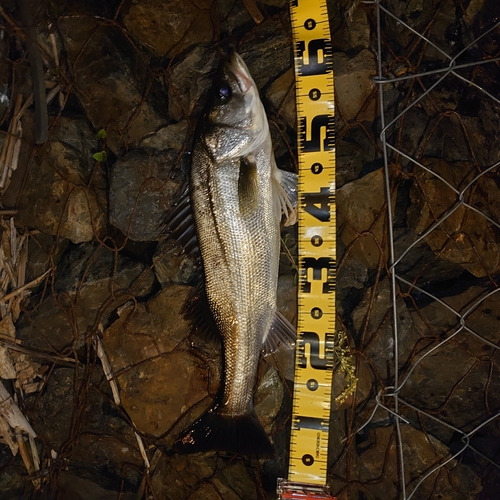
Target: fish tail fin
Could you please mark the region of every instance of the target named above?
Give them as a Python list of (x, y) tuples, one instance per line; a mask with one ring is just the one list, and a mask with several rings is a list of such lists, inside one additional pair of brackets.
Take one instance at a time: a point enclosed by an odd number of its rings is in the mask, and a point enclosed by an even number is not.
[(173, 446), (174, 451), (181, 453), (189, 453), (213, 451), (227, 451), (254, 457), (270, 457), (274, 455), (274, 449), (254, 410), (244, 415), (233, 417), (217, 413), (217, 404), (206, 412), (178, 437)]

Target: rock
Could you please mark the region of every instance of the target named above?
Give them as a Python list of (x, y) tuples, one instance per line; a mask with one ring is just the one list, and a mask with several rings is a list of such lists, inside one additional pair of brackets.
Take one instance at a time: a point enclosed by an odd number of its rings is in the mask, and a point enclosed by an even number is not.
[(333, 53), (333, 59), (334, 63), (336, 100), (339, 112), (343, 119), (347, 122), (351, 120), (374, 122), (377, 110), (376, 102), (373, 98), (375, 94), (375, 85), (372, 80), (375, 75), (375, 57), (368, 49), (363, 49), (355, 56), (351, 58), (342, 53)]
[(208, 93), (212, 85), (218, 62), (217, 55), (212, 46), (199, 45), (188, 51), (180, 61), (172, 66), (166, 77), (168, 86), (169, 115), (176, 121), (180, 121), (190, 116), (195, 116), (200, 114), (206, 102)]
[(106, 180), (104, 170), (92, 157), (98, 145), (95, 135), (85, 119), (60, 117), (53, 127), (48, 141), (44, 147), (36, 152), (26, 171), (24, 184), (18, 198), (19, 213), (16, 222), (62, 238), (67, 238), (76, 243), (90, 241), (100, 236), (106, 228), (107, 207)]
[(271, 103), (276, 110), (278, 116), (281, 116), (289, 127), (295, 128), (296, 118), (296, 107), (295, 84), (295, 74), (293, 68), (291, 68), (273, 82), (266, 91), (266, 97)]
[(254, 404), (255, 410), (260, 421), (267, 433), (271, 434), (275, 423), (277, 415), (283, 403), (284, 391), (283, 383), (279, 374), (273, 367), (267, 367), (265, 374), (261, 376), (254, 399)]
[(169, 149), (173, 149), (180, 152), (185, 147), (186, 137), (188, 130), (188, 122), (184, 120), (178, 123), (172, 124), (161, 128), (153, 134), (146, 137), (141, 143), (141, 147), (155, 149), (160, 151), (164, 151)]
[(167, 353), (183, 342), (191, 331), (191, 327), (188, 321), (183, 318), (182, 309), (192, 290), (190, 286), (176, 285), (171, 285), (147, 302), (138, 304), (129, 303), (118, 310), (119, 318), (106, 329), (103, 336), (103, 345), (115, 372)]
[(158, 238), (162, 230), (168, 208), (175, 204), (185, 180), (181, 170), (174, 168), (177, 152), (171, 150), (161, 154), (150, 155), (135, 151), (126, 155), (115, 163), (111, 170), (109, 192), (110, 222), (132, 240), (137, 241), (152, 241)]
[(206, 456), (202, 454), (195, 454), (190, 456), (176, 455), (172, 457), (162, 457), (158, 466), (154, 472), (151, 481), (152, 488), (156, 497), (168, 500), (175, 500), (189, 497), (210, 500), (239, 500), (243, 498), (258, 498), (257, 487), (254, 479), (241, 461), (235, 459), (229, 463), (220, 462), (214, 457)]
[(31, 482), (27, 478), (27, 472), (19, 453), (14, 458), (8, 446), (2, 445), (0, 448), (0, 467), (2, 471), (0, 475), (0, 500), (11, 500), (15, 498), (23, 498), (23, 495), (34, 495), (34, 488)]
[[(79, 475), (78, 473), (82, 474), (82, 471), (73, 471), (63, 470), (58, 476), (58, 493), (63, 498), (70, 498), (74, 500), (87, 500), (91, 499), (100, 500), (112, 500), (118, 496), (124, 500), (135, 500), (137, 497), (135, 492), (127, 492), (122, 491), (123, 486), (116, 483), (116, 490), (104, 488), (95, 482)], [(102, 476), (100, 479), (103, 480)]]
[(0, 123), (3, 123), (4, 118), (10, 103), (10, 87), (9, 83), (11, 80), (11, 70), (9, 60), (9, 38), (6, 34), (5, 28), (0, 28)]
[(211, 0), (176, 0), (166, 3), (159, 3), (152, 0), (133, 0), (123, 15), (123, 22), (128, 31), (143, 45), (155, 55), (172, 57), (182, 52), (189, 46), (212, 42), (214, 36), (214, 22)]
[(170, 284), (174, 283), (194, 285), (199, 283), (203, 278), (200, 257), (188, 256), (180, 248), (173, 246), (173, 242), (167, 239), (161, 242), (157, 248), (153, 259), (155, 275), (160, 284), (164, 287)]
[[(385, 228), (384, 220), (386, 215), (384, 183), (384, 176), (383, 169), (378, 169), (355, 181), (349, 183), (337, 190), (338, 227), (341, 228), (341, 238), (343, 242), (349, 249), (352, 259), (357, 259), (370, 269), (376, 268), (386, 243)], [(393, 205), (396, 200), (393, 196)]]
[[(353, 325), (357, 333), (357, 341), (358, 349), (368, 356), (372, 365), (377, 368), (379, 375), (383, 378), (387, 377), (388, 364), (394, 359), (394, 342), (392, 322), (392, 300), (389, 279), (384, 279), (373, 287), (367, 289), (362, 301), (354, 310), (352, 314)], [(413, 346), (412, 329), (412, 320), (408, 310), (403, 300), (400, 297), (397, 301), (398, 319), (398, 342), (400, 361), (401, 365)]]
[[(498, 273), (500, 269), (500, 255), (498, 251), (500, 240), (497, 229), (483, 215), (460, 205), (448, 218), (447, 213), (457, 204), (458, 195), (431, 172), (417, 168), (415, 175), (416, 181), (413, 185), (410, 194), (412, 205), (408, 211), (408, 226), (418, 236), (434, 224), (436, 220), (445, 219), (424, 239), (439, 257), (460, 265), (475, 276), (480, 277)], [(500, 222), (500, 201), (496, 195), (498, 191), (494, 179), (483, 175), (465, 195), (467, 202), (495, 220)], [(422, 162), (433, 172), (446, 180), (456, 189), (463, 189), (477, 173), (473, 164), (451, 163), (437, 159), (426, 159)]]
[(74, 89), (87, 116), (97, 130), (104, 128), (107, 132), (106, 145), (118, 156), (126, 150), (138, 146), (145, 137), (167, 123), (165, 99), (160, 90), (156, 93), (158, 97), (152, 98), (156, 83), (152, 82), (152, 88), (148, 91), (148, 69), (128, 41), (116, 27), (85, 16), (59, 17), (58, 24), (75, 82)]
[(165, 435), (184, 413), (196, 406), (201, 409), (205, 409), (209, 401), (203, 400), (207, 396), (210, 378), (205, 366), (201, 363), (199, 359), (186, 352), (171, 352), (164, 355), (149, 359), (138, 365), (130, 367), (122, 373), (117, 375), (123, 406), (139, 431), (148, 434), (158, 437)]
[[(397, 457), (397, 446), (395, 440), (395, 430), (391, 427), (381, 427), (365, 432), (364, 439), (358, 439), (357, 451), (351, 453), (350, 481), (359, 481), (363, 485), (369, 483), (369, 497), (363, 496), (370, 499), (387, 498), (397, 498), (400, 490)], [(447, 446), (431, 436), (408, 425), (401, 425), (401, 432), (405, 465), (405, 477), (407, 494), (411, 493), (417, 485), (418, 480), (426, 473), (450, 457), (450, 452)], [(452, 459), (448, 466), (445, 466), (441, 473), (432, 474), (423, 481), (415, 492), (415, 498), (437, 498), (474, 500), (482, 489), (481, 480), (471, 469)], [(360, 498), (366, 488), (353, 486), (352, 491), (356, 498)], [(332, 486), (333, 491), (339, 490), (342, 482), (334, 478)]]
[(82, 244), (70, 247), (63, 257), (57, 271), (54, 284), (54, 294), (41, 294), (31, 298), (31, 307), (22, 314), (17, 324), (17, 336), (29, 346), (41, 349), (59, 351), (68, 346), (78, 349), (86, 343), (86, 336), (88, 328), (96, 328), (98, 322), (105, 323), (116, 308), (134, 297), (140, 297), (150, 293), (153, 282), (153, 274), (147, 271), (145, 265), (118, 255), (116, 260), (113, 252), (93, 244)]
[(244, 38), (238, 50), (247, 65), (252, 76), (258, 88), (261, 89), (275, 80), (289, 69), (293, 67), (293, 56), (290, 44), (289, 34), (285, 27), (288, 21), (284, 23), (276, 23), (271, 19), (266, 19), (260, 24), (254, 27)]
[(28, 242), (28, 259), (26, 273), (26, 281), (29, 282), (37, 278), (50, 268), (53, 264), (57, 266), (61, 258), (69, 243), (66, 239), (60, 240), (55, 236), (43, 232), (38, 234), (32, 234)]

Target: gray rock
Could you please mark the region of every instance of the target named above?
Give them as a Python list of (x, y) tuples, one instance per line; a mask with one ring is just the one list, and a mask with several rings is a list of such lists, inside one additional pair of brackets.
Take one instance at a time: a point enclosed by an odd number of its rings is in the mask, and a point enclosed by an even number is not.
[(375, 92), (375, 85), (372, 80), (375, 75), (375, 56), (368, 49), (364, 49), (352, 58), (342, 53), (334, 53), (333, 56), (335, 76), (335, 89), (337, 100), (337, 111), (343, 119), (347, 122), (354, 119), (361, 121), (374, 121), (376, 116), (376, 103), (374, 98)]
[(204, 107), (209, 89), (212, 87), (214, 77), (218, 62), (217, 54), (211, 46), (199, 45), (186, 52), (185, 56), (177, 63), (172, 66), (166, 77), (166, 82), (168, 86), (169, 114), (175, 121), (180, 121), (192, 115), (199, 115)]
[(107, 134), (106, 145), (117, 155), (128, 149), (136, 147), (144, 137), (167, 123), (165, 97), (158, 91), (159, 99), (153, 98), (153, 91), (147, 92), (149, 75), (147, 67), (121, 32), (111, 25), (89, 17), (77, 16), (59, 17), (58, 23), (75, 83), (74, 89), (87, 116), (96, 129), (106, 128)]
[(212, 4), (210, 0), (174, 0), (167, 3), (159, 3), (152, 0), (133, 0), (123, 14), (123, 22), (128, 31), (143, 45), (156, 56), (167, 56), (172, 57), (182, 52), (190, 46), (211, 42), (214, 36), (214, 25), (213, 14), (211, 10)]
[(27, 169), (23, 186), (18, 198), (18, 223), (34, 228), (46, 233), (69, 239), (75, 243), (87, 242), (99, 237), (106, 228), (107, 210), (106, 179), (103, 168), (91, 157), (99, 145), (94, 132), (84, 118), (72, 118), (60, 117), (56, 122), (45, 147), (37, 151)]
[(110, 222), (133, 241), (154, 241), (159, 237), (168, 208), (176, 202), (185, 180), (182, 171), (174, 167), (178, 153), (171, 150), (161, 154), (149, 154), (137, 151), (129, 153), (115, 163), (111, 170), (109, 192)]

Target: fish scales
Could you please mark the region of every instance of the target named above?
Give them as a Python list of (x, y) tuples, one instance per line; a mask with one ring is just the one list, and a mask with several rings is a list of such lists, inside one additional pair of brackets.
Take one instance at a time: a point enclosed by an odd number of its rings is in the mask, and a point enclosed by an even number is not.
[(179, 451), (229, 450), (239, 453), (267, 455), (272, 454), (272, 447), (253, 410), (253, 392), (260, 355), (267, 339), (275, 346), (274, 329), (280, 340), (293, 340), (294, 328), (280, 316), (279, 327), (274, 328), (278, 314), (276, 305), (280, 247), (280, 223), (283, 212), (287, 214), (292, 206), (293, 192), (280, 182), (285, 175), (289, 186), (294, 182), (293, 175), (280, 171), (276, 165), (266, 115), (255, 84), (241, 58), (234, 52), (224, 65), (220, 83), (214, 87), (214, 96), (202, 121), (193, 152), (190, 182), (190, 198), (205, 278), (205, 288), (210, 308), (223, 340), (224, 377), (219, 394), (212, 407), (179, 438), (173, 447)]

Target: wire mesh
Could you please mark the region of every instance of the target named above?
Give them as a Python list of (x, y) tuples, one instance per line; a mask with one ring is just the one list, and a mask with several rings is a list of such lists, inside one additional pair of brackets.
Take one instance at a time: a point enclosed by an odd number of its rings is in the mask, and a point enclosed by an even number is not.
[[(498, 9), (490, 2), (429, 2), (422, 4), (379, 0), (362, 4), (373, 10), (378, 64), (376, 79), (380, 105), (380, 145), (383, 155), (388, 240), (386, 277), (376, 284), (374, 296), (381, 291), (384, 279), (390, 293), (390, 303), (380, 325), (370, 318), (370, 311), (364, 316), (373, 337), (368, 341), (358, 334), (357, 346), (360, 357), (366, 356), (375, 335), (387, 335), (387, 367), (380, 362), (374, 370), (379, 381), (376, 397), (363, 408), (354, 428), (359, 437), (369, 428), (389, 426), (393, 430), (382, 465), (359, 489), (366, 498), (378, 498), (375, 485), (383, 482), (392, 464), (397, 464), (398, 483), (385, 492), (385, 498), (494, 498), (500, 470), (498, 436), (500, 402), (496, 396), (498, 371), (498, 266), (489, 259), (484, 243), (491, 236), (492, 253), (498, 253), (499, 215), (495, 208), (500, 150), (495, 139), (496, 131), (484, 126), (485, 112), (495, 120), (500, 113), (498, 88), (495, 81), (498, 75), (498, 38), (500, 21)], [(433, 445), (433, 456), (427, 460), (424, 453), (417, 453), (410, 428), (423, 432), (428, 442), (436, 437), (447, 446)], [(483, 479), (483, 486), (458, 484), (451, 476), (459, 464), (465, 464)], [(345, 477), (355, 479), (355, 468), (347, 450)], [(418, 335), (411, 337), (408, 321), (419, 330)], [(451, 273), (444, 269), (446, 263), (460, 266)], [(441, 484), (448, 481), (452, 494)], [(382, 326), (390, 320), (390, 329)]]

